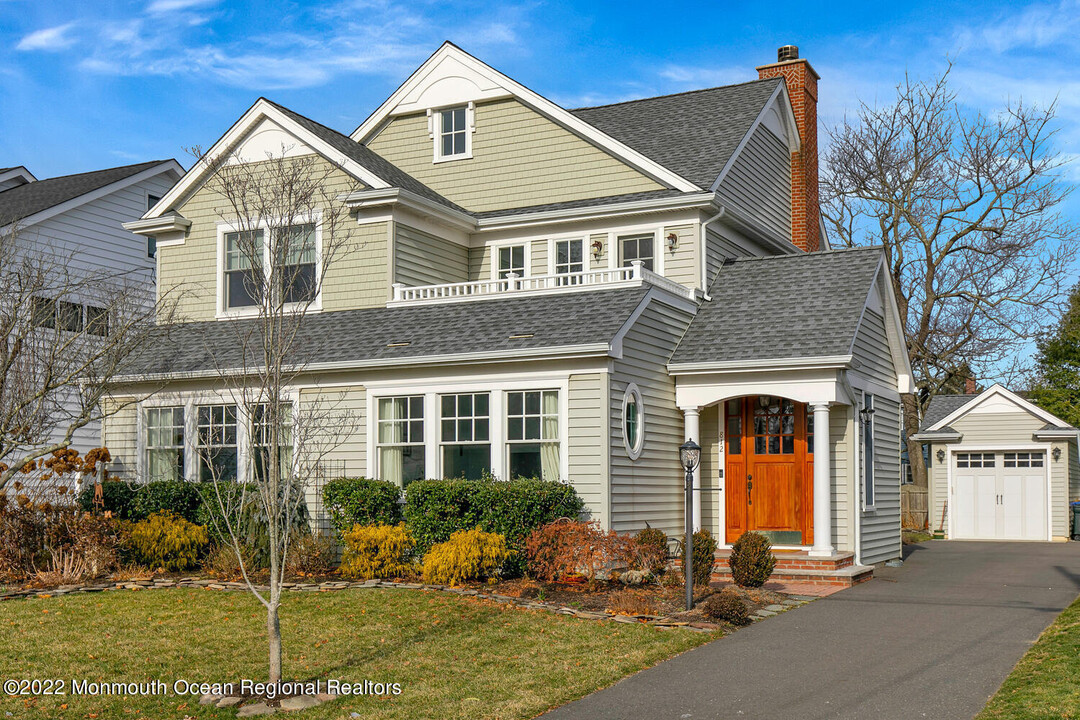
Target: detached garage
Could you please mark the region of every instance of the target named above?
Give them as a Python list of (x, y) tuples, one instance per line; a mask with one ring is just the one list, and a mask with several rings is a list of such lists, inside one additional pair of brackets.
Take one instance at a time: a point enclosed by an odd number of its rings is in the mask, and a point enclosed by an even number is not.
[(1068, 539), (1070, 531), (1069, 501), (1080, 500), (1080, 459), (1078, 455), (1079, 430), (997, 384), (979, 394), (937, 396), (932, 400), (917, 438), (929, 446), (929, 489), (930, 529), (951, 539), (1048, 541)]

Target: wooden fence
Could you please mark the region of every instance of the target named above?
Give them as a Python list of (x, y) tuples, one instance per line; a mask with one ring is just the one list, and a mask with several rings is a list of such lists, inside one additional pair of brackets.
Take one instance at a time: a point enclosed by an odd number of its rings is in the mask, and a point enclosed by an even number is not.
[(902, 528), (909, 530), (923, 530), (927, 527), (928, 519), (928, 489), (906, 484), (901, 486), (901, 498)]

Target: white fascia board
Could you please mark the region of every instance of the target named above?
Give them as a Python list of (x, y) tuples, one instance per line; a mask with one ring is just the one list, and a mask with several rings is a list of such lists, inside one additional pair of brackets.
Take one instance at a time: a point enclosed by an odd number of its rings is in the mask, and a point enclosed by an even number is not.
[(451, 57), (478, 75), (500, 86), (523, 103), (579, 136), (615, 155), (638, 170), (661, 183), (686, 192), (702, 190), (698, 186), (578, 118), (568, 111), (525, 87), (447, 41), (388, 98), (351, 136), (353, 140), (364, 143), (375, 133), (392, 114), (397, 105), (422, 82), (428, 81), (431, 70), (447, 57)]
[(9, 225), (0, 227), (0, 234), (7, 232), (14, 226), (23, 228), (36, 224), (85, 204), (106, 196), (117, 191), (163, 173), (172, 172), (178, 177), (183, 174), (183, 168), (174, 160), (168, 160), (133, 175), (38, 212)]
[(1074, 429), (1061, 428), (1049, 430), (1037, 431), (1033, 434), (1034, 439), (1039, 440), (1080, 440), (1080, 431)]
[(179, 215), (170, 214), (154, 218), (136, 220), (122, 224), (123, 228), (136, 234), (147, 236), (152, 236), (163, 232), (186, 231), (193, 222)]
[(963, 438), (962, 433), (956, 432), (948, 433), (918, 433), (911, 435), (911, 438), (917, 441), (925, 443), (940, 442), (960, 442)]
[(0, 174), (0, 183), (5, 182), (14, 178), (20, 177), (27, 183), (35, 182), (38, 179), (24, 166), (18, 166), (1, 173)]
[(931, 431), (943, 428), (951, 424), (991, 398), (997, 396), (1003, 397), (1014, 403), (1020, 408), (1051, 424), (1062, 427), (1069, 426), (1067, 422), (1048, 412), (1013, 393), (996, 382), (992, 387), (979, 394), (971, 401), (962, 406), (926, 430)]
[(768, 112), (779, 102), (781, 106), (780, 114), (784, 121), (787, 138), (789, 153), (798, 151), (800, 147), (800, 140), (797, 130), (797, 123), (793, 113), (785, 82), (780, 82), (751, 125), (709, 189), (716, 192), (722, 182), (751, 137), (764, 120)]
[(757, 359), (733, 361), (685, 363), (672, 363), (667, 366), (670, 375), (741, 372), (747, 370), (788, 370), (811, 369), (847, 369), (851, 367), (852, 355), (828, 356), (802, 358)]
[[(429, 366), (488, 363), (542, 359), (572, 359), (590, 357), (607, 356), (610, 352), (610, 343), (603, 342), (587, 344), (534, 349), (523, 349), (398, 358), (381, 358), (350, 361), (315, 363), (288, 369), (290, 373), (309, 373), (332, 372), (373, 368), (411, 366)], [(174, 381), (211, 378), (232, 377), (246, 373), (244, 368), (199, 371), (118, 376), (113, 383), (119, 385), (165, 380)], [(248, 368), (246, 374), (257, 372), (259, 368)]]
[(535, 225), (586, 220), (603, 219), (681, 209), (712, 206), (715, 201), (715, 193), (696, 192), (677, 196), (571, 208), (567, 208), (531, 213), (516, 213), (510, 211), (505, 215), (491, 216), (477, 220), (478, 232), (519, 228)]
[(431, 215), (460, 229), (470, 233), (476, 231), (476, 220), (471, 216), (401, 188), (388, 187), (372, 190), (362, 190), (337, 196), (350, 209), (357, 210), (400, 205), (423, 215)]
[(390, 184), (350, 158), (334, 159), (340, 154), (326, 142), (294, 121), (264, 99), (260, 97), (205, 154), (209, 161), (198, 161), (169, 192), (164, 195), (156, 205), (143, 215), (143, 220), (158, 217), (174, 204), (211, 171), (210, 165), (215, 165), (221, 158), (222, 153), (229, 149), (264, 118), (268, 118), (302, 141), (328, 160), (340, 163), (342, 169), (357, 179), (374, 188), (387, 188)]

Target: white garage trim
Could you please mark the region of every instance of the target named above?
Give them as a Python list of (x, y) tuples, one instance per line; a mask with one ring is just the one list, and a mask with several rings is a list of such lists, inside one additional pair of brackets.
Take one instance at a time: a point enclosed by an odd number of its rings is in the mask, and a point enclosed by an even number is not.
[(1010, 443), (1006, 445), (992, 444), (974, 444), (950, 447), (948, 451), (946, 500), (947, 508), (948, 535), (950, 539), (955, 539), (955, 526), (953, 514), (955, 505), (954, 482), (955, 455), (959, 453), (982, 452), (992, 452), (996, 454), (1014, 451), (1039, 451), (1044, 453), (1045, 498), (1046, 532), (1044, 540), (1052, 542), (1053, 526), (1053, 507), (1051, 481), (1051, 453), (1052, 445), (1048, 443)]

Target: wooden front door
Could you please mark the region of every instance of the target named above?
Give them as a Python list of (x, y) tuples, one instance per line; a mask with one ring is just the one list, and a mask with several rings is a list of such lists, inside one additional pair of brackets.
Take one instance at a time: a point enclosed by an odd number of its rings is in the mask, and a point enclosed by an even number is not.
[(744, 532), (752, 530), (766, 534), (775, 545), (808, 545), (812, 543), (812, 414), (808, 415), (804, 404), (782, 398), (766, 396), (752, 396), (725, 402), (724, 427), (726, 518), (726, 543), (732, 543)]

